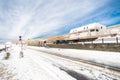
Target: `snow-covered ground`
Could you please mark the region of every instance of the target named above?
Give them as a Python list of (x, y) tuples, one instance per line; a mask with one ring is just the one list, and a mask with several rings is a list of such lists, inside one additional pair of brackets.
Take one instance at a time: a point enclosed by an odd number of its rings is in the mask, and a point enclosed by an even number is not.
[(0, 44), (0, 49), (4, 48), (5, 46), (6, 45)]
[[(76, 80), (65, 72), (61, 70), (57, 67), (54, 66), (50, 63), (41, 57), (39, 56), (38, 58), (35, 54), (34, 56), (34, 53), (37, 54), (31, 50), (27, 50), (25, 51), (24, 49), (24, 58), (19, 58), (19, 56), (20, 48), (16, 46), (14, 46), (13, 45), (12, 50), (9, 51), (11, 54), (9, 59), (7, 60), (3, 60), (3, 58), (4, 52), (0, 53), (0, 63), (4, 65), (6, 67), (6, 71), (3, 72), (5, 73), (0, 76), (0, 80)], [(6, 73), (10, 73), (10, 75), (9, 75)], [(9, 77), (11, 78), (8, 78)]]
[(42, 51), (48, 52), (49, 53), (53, 53), (57, 54), (71, 57), (80, 59), (88, 61), (97, 62), (95, 63), (105, 64), (111, 66), (120, 68), (120, 52), (109, 52), (105, 51), (107, 52), (103, 51), (99, 51), (85, 50), (70, 49), (65, 49), (55, 48), (51, 48), (39, 47), (35, 47), (31, 46), (28, 48), (36, 49)]
[[(119, 80), (120, 78), (120, 77), (116, 76), (116, 77), (112, 74), (108, 74), (105, 72), (109, 72), (105, 69), (99, 69), (99, 70), (89, 67), (89, 65), (81, 63), (67, 59), (60, 57), (55, 56), (50, 54), (46, 54), (45, 52), (41, 52), (39, 51), (26, 48), (23, 49), (24, 56), (23, 58), (19, 58), (20, 48), (20, 46), (12, 45), (12, 48), (9, 49), (10, 55), (9, 59), (8, 60), (4, 60), (3, 57), (5, 53), (6, 52), (1, 52), (0, 55), (0, 70), (3, 72), (0, 72), (0, 80), (92, 80), (96, 79), (97, 80), (115, 80), (113, 79)], [(88, 55), (87, 54), (85, 55), (78, 55), (77, 51), (78, 52), (80, 53), (85, 52), (84, 50), (80, 50), (62, 49), (57, 49), (34, 47), (29, 47), (32, 48), (37, 49), (49, 52), (53, 52), (57, 54), (57, 53), (60, 54), (66, 55), (74, 57), (78, 57), (82, 56), (82, 58), (88, 59), (86, 58), (85, 57), (87, 55), (90, 59), (91, 57), (91, 55)], [(94, 51), (92, 52), (91, 54), (95, 55), (94, 52)], [(115, 53), (115, 55), (118, 55), (118, 53)], [(91, 51), (86, 51), (88, 52), (91, 53), (89, 52)], [(115, 60), (118, 62), (120, 61)], [(97, 59), (96, 56), (95, 59)], [(109, 53), (112, 54), (114, 53)]]

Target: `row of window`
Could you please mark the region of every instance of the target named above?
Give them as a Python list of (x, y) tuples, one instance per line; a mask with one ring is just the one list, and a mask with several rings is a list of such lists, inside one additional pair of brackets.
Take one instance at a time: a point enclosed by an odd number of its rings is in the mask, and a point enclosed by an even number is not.
[[(97, 29), (91, 29), (90, 32), (96, 31), (96, 32), (100, 31)], [(85, 28), (84, 26), (84, 30), (87, 28), (88, 30), (88, 27), (87, 27)], [(77, 30), (72, 31), (75, 32), (77, 32)], [(101, 30), (103, 28), (101, 25)]]
[(90, 32), (94, 32), (94, 31), (98, 32), (100, 30), (96, 29), (91, 29)]
[[(90, 32), (99, 32), (99, 30), (97, 29), (90, 29)], [(85, 32), (84, 33), (89, 31), (88, 30), (84, 31), (81, 31), (77, 33), (82, 33)]]
[[(88, 27), (87, 27), (85, 28), (84, 26), (84, 30), (87, 28), (88, 30)], [(101, 30), (103, 28), (101, 25)]]

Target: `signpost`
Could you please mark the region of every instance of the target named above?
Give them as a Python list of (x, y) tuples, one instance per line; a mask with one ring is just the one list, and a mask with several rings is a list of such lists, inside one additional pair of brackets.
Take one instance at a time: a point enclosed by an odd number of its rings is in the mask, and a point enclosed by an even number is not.
[(23, 56), (23, 49), (22, 51), (23, 47), (22, 40), (22, 36), (19, 36), (20, 46), (21, 44), (21, 49), (19, 57), (22, 58)]
[(19, 36), (19, 39), (21, 47), (21, 52), (22, 50), (22, 45), (23, 47), (22, 42), (22, 36)]

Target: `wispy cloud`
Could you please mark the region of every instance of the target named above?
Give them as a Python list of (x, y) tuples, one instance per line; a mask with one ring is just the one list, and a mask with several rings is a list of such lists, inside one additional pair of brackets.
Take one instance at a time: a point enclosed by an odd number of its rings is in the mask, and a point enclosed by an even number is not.
[[(70, 29), (74, 27), (68, 25), (77, 24), (87, 24), (94, 21), (103, 23), (107, 25), (113, 23), (118, 22), (119, 19), (110, 17), (112, 15), (106, 15), (110, 10), (114, 10), (114, 7), (111, 7), (111, 1), (109, 0), (98, 0), (100, 1), (92, 0), (51, 0), (0, 0), (0, 29), (1, 35), (0, 33), (0, 38), (7, 39), (17, 39), (19, 35), (21, 35), (25, 38), (31, 38), (40, 37), (46, 35), (54, 35), (61, 34), (65, 33), (66, 30), (63, 29)], [(111, 19), (109, 22), (108, 19)], [(113, 11), (110, 13), (112, 14)], [(61, 31), (62, 30), (64, 31)]]

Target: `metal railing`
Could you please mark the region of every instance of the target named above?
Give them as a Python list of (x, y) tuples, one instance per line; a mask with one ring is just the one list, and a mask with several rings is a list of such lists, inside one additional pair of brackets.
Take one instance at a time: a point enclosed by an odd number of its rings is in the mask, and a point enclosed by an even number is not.
[(99, 38), (92, 41), (93, 40), (89, 41), (84, 41), (72, 43), (69, 44), (98, 44), (111, 43), (119, 44), (120, 42), (120, 37), (107, 37), (103, 38)]

